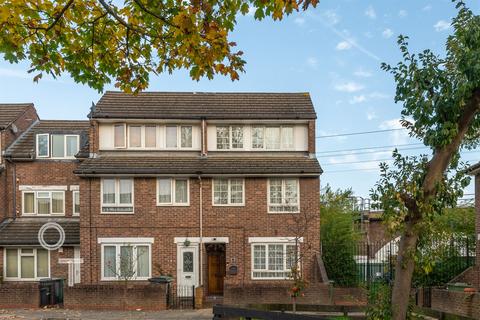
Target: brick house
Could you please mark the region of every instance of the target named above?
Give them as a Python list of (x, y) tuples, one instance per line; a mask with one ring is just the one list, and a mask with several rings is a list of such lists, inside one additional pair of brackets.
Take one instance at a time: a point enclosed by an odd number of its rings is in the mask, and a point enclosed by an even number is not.
[[(231, 303), (259, 296), (261, 290), (288, 297), (289, 275), (292, 266), (298, 261), (304, 277), (313, 284), (320, 282), (319, 269), (320, 246), (319, 223), (319, 177), (322, 171), (315, 156), (315, 111), (309, 95), (305, 93), (171, 93), (147, 92), (134, 96), (117, 92), (106, 92), (91, 110), (88, 121), (36, 121), (6, 149), (5, 156), (11, 164), (6, 169), (17, 178), (7, 180), (8, 206), (14, 208), (0, 226), (1, 262), (5, 281), (23, 281), (21, 274), (33, 258), (36, 277), (25, 279), (31, 281), (46, 276), (68, 278), (82, 285), (109, 285), (117, 283), (127, 266), (133, 273), (133, 283), (145, 284), (149, 278), (162, 275), (172, 275), (176, 286), (200, 287), (203, 295)], [(44, 221), (56, 221), (66, 229), (66, 241), (63, 248), (45, 254), (38, 246), (35, 234)], [(58, 263), (60, 257), (82, 257), (83, 263), (72, 270)]]

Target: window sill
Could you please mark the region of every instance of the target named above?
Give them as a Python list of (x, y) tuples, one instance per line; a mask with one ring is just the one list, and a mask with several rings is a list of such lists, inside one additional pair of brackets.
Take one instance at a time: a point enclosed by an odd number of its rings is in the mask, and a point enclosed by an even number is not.
[(190, 203), (184, 204), (169, 204), (157, 203), (156, 206), (159, 207), (189, 207), (190, 205)]
[(133, 210), (132, 212), (105, 212), (101, 211), (101, 214), (104, 215), (132, 215), (134, 214)]
[(297, 214), (301, 212), (299, 211), (294, 211), (288, 212), (284, 211), (280, 212), (272, 211), (268, 211), (268, 214), (280, 215), (283, 214)]
[(244, 202), (243, 204), (212, 204), (212, 207), (245, 207), (245, 206)]
[(22, 213), (22, 216), (31, 217), (52, 217), (50, 216), (58, 217), (65, 216), (65, 213), (61, 213), (43, 214), (36, 214)]

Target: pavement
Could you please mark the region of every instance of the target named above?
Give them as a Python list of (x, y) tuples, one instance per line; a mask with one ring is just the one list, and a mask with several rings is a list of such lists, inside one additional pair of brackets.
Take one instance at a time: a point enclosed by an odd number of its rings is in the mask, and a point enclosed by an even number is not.
[(36, 320), (122, 320), (126, 319), (153, 320), (208, 320), (212, 320), (212, 309), (188, 310), (171, 310), (154, 312), (138, 311), (104, 311), (82, 310), (54, 309), (0, 309), (0, 320), (17, 320), (21, 319)]

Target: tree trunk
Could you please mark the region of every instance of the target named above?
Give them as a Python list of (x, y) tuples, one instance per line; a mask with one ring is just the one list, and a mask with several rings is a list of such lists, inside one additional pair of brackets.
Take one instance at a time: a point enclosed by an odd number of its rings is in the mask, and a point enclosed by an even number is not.
[(401, 236), (399, 246), (397, 259), (396, 263), (394, 284), (392, 294), (392, 306), (393, 320), (406, 320), (410, 296), (411, 283), (415, 265), (414, 259), (413, 258), (417, 247), (418, 235), (414, 228), (414, 224), (411, 222), (407, 222), (405, 230)]

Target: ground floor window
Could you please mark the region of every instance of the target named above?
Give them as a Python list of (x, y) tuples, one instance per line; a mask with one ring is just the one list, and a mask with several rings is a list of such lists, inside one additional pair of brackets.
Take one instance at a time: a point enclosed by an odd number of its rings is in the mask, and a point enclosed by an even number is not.
[[(254, 243), (252, 246), (252, 279), (288, 279), (290, 276), (291, 270), (295, 263), (295, 245), (290, 243)], [(299, 252), (298, 251), (297, 256), (298, 258)]]
[(151, 277), (151, 245), (137, 243), (133, 244), (125, 243), (102, 243), (102, 280), (146, 280)]
[(37, 280), (41, 278), (46, 278), (50, 277), (50, 258), (49, 251), (44, 249), (30, 248), (6, 248), (4, 251), (4, 275), (6, 280)]

